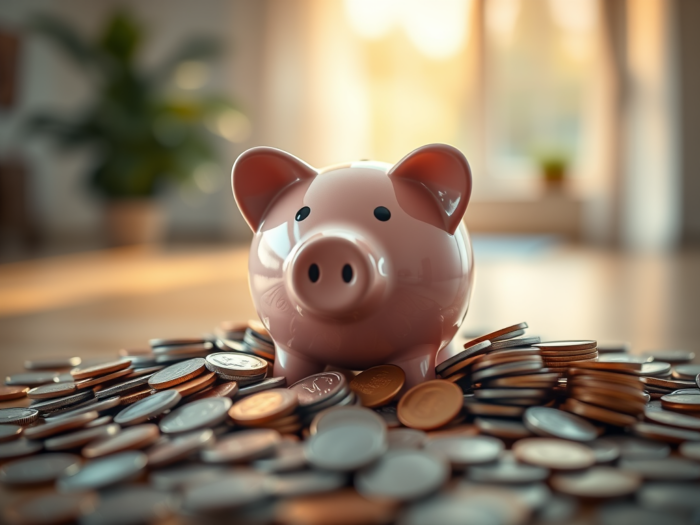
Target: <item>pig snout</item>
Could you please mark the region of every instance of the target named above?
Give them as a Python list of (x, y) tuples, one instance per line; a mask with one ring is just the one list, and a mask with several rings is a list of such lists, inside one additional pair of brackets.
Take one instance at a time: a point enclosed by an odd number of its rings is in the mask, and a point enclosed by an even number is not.
[(316, 315), (338, 319), (361, 317), (376, 308), (386, 288), (387, 282), (386, 259), (376, 252), (368, 243), (352, 233), (335, 232), (317, 234), (304, 241), (290, 254), (289, 263), (285, 270), (285, 279), (289, 294), (298, 303), (301, 308)]

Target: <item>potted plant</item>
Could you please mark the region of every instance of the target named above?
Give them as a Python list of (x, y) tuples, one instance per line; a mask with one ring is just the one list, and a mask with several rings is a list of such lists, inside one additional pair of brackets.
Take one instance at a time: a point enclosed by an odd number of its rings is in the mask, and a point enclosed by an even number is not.
[(539, 155), (538, 162), (542, 179), (546, 190), (551, 191), (558, 191), (562, 189), (566, 178), (569, 164), (569, 156), (564, 152), (552, 150)]
[(174, 73), (183, 63), (199, 63), (213, 59), (220, 53), (217, 42), (209, 38), (195, 38), (186, 42), (161, 64), (146, 71), (137, 62), (144, 43), (144, 30), (135, 19), (126, 12), (120, 10), (109, 18), (97, 38), (93, 40), (83, 37), (75, 29), (58, 19), (44, 15), (33, 20), (31, 28), (54, 43), (81, 66), (94, 85), (94, 96), (77, 115), (63, 116), (46, 113), (35, 115), (28, 121), (28, 130), (52, 137), (63, 149), (88, 148), (92, 151), (95, 161), (88, 175), (89, 186), (103, 199), (106, 234), (111, 244), (126, 244), (158, 241), (163, 231), (163, 215), (155, 197), (170, 183), (186, 181), (197, 166), (214, 158), (214, 151), (204, 123), (234, 108), (226, 99), (213, 96), (196, 96), (172, 89), (170, 83)]

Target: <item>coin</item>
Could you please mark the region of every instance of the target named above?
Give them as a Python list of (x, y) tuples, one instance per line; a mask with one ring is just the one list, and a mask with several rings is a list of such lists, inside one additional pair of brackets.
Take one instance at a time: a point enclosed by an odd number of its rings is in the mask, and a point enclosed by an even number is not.
[(528, 328), (528, 324), (526, 322), (522, 322), (494, 331), (471, 340), (465, 344), (465, 348), (468, 345), (472, 345), (485, 340), (496, 341), (518, 337), (524, 334), (524, 330)]
[(0, 427), (0, 443), (10, 441), (18, 438), (21, 434), (23, 430), (23, 427), (19, 425), (7, 424), (2, 424)]
[(133, 479), (140, 475), (147, 465), (147, 457), (144, 453), (137, 451), (127, 451), (91, 461), (85, 464), (77, 471), (61, 477), (57, 481), (57, 488), (61, 493), (76, 492), (94, 489), (100, 489)]
[(267, 495), (264, 475), (251, 470), (236, 470), (210, 481), (186, 487), (182, 505), (185, 511), (191, 513), (211, 513), (234, 509), (263, 500)]
[(273, 389), (257, 393), (236, 401), (229, 411), (229, 416), (237, 423), (247, 426), (253, 426), (271, 421), (275, 419), (283, 417), (292, 413), (298, 404), (296, 395), (294, 391), (286, 389)]
[[(359, 492), (369, 498), (388, 498), (394, 500), (407, 501), (424, 497), (434, 492), (444, 485), (449, 477), (450, 471), (448, 464), (442, 457), (422, 451), (412, 450), (392, 450), (383, 455), (376, 463), (358, 472), (355, 477), (355, 486)], [(405, 475), (410, 472), (421, 474), (419, 475)]]
[(217, 385), (212, 388), (200, 391), (193, 396), (192, 401), (212, 397), (226, 397), (231, 399), (235, 398), (239, 390), (238, 382), (233, 381), (231, 382), (227, 382)]
[(97, 500), (97, 495), (91, 492), (85, 492), (73, 494), (58, 494), (52, 491), (43, 491), (15, 500), (3, 510), (3, 514), (8, 523), (19, 525), (47, 525), (73, 523), (93, 508)]
[(157, 390), (162, 390), (187, 381), (195, 377), (204, 372), (205, 368), (205, 360), (201, 358), (195, 358), (180, 362), (169, 366), (151, 376), (148, 383), (151, 387)]
[[(283, 438), (278, 444), (273, 455), (253, 461), (251, 466), (257, 471), (269, 473), (276, 473), (298, 471), (305, 469), (307, 464), (304, 446), (301, 442), (294, 442)], [(339, 477), (336, 473), (332, 477)], [(286, 478), (285, 482), (289, 480), (291, 478)]]
[(123, 426), (133, 425), (142, 423), (165, 412), (177, 404), (180, 400), (181, 396), (177, 391), (167, 391), (158, 392), (129, 406), (117, 414), (114, 418), (114, 422)]
[(34, 454), (42, 450), (43, 446), (41, 442), (26, 439), (22, 437), (9, 442), (0, 443), (0, 459), (18, 458)]
[(206, 357), (206, 366), (211, 371), (228, 375), (253, 376), (262, 374), (267, 370), (268, 364), (265, 360), (255, 356), (247, 354), (231, 352), (222, 352), (218, 353), (210, 354)]
[(651, 423), (641, 422), (637, 422), (633, 427), (633, 432), (637, 435), (648, 438), (671, 443), (681, 443), (685, 441), (700, 441), (700, 432), (696, 431), (670, 427)]
[(510, 417), (519, 417), (523, 415), (526, 409), (524, 406), (507, 406), (488, 403), (480, 403), (475, 401), (475, 397), (470, 399), (465, 399), (463, 405), (466, 412), (477, 416)]
[(537, 355), (517, 361), (495, 366), (481, 370), (473, 374), (472, 379), (473, 382), (479, 382), (490, 378), (494, 378), (507, 375), (513, 375), (529, 373), (538, 371), (542, 369), (543, 365), (542, 359)]
[(60, 383), (51, 383), (32, 388), (32, 389), (27, 392), (27, 397), (34, 399), (47, 399), (69, 395), (76, 390), (76, 385), (71, 382), (64, 382)]
[(549, 476), (550, 470), (546, 468), (522, 463), (517, 460), (511, 451), (505, 451), (501, 455), (497, 463), (471, 466), (467, 472), (468, 479), (477, 482), (487, 483), (514, 484), (532, 483), (546, 480)]
[(272, 429), (250, 429), (230, 434), (219, 440), (212, 446), (201, 451), (200, 455), (202, 460), (207, 463), (242, 463), (273, 455), (281, 440), (279, 433)]
[(676, 412), (664, 410), (645, 410), (645, 418), (650, 422), (682, 428), (690, 430), (700, 431), (700, 418)]
[(383, 418), (373, 411), (359, 406), (341, 406), (326, 409), (317, 414), (312, 421), (309, 427), (309, 432), (313, 435), (320, 431), (324, 431), (334, 427), (358, 424), (373, 426), (380, 432), (386, 432), (387, 426)]
[(101, 426), (86, 428), (67, 434), (65, 434), (44, 440), (44, 445), (47, 450), (58, 451), (74, 449), (92, 441), (117, 434), (121, 430), (118, 424), (109, 424)]
[(520, 422), (493, 418), (476, 418), (474, 422), (482, 434), (484, 434), (504, 439), (518, 439), (532, 436), (533, 434), (527, 427)]
[(231, 407), (232, 403), (230, 399), (226, 398), (208, 398), (189, 403), (180, 407), (166, 415), (160, 422), (160, 429), (164, 434), (181, 433), (217, 425), (226, 419), (227, 412)]
[(152, 348), (162, 346), (191, 345), (202, 344), (210, 341), (208, 337), (184, 337), (180, 338), (154, 338), (149, 340), (149, 346)]
[(609, 439), (605, 438), (602, 438), (586, 442), (586, 445), (591, 448), (595, 456), (596, 462), (599, 464), (610, 463), (618, 459), (620, 455), (620, 448), (616, 443)]
[(0, 411), (0, 424), (16, 424), (24, 426), (34, 422), (38, 417), (39, 414), (37, 410), (32, 408), (2, 408)]
[(429, 430), (438, 428), (445, 425), (455, 418), (462, 408), (463, 400), (461, 389), (452, 383), (442, 380), (431, 380), (417, 385), (406, 392), (399, 402), (397, 409), (398, 418), (405, 426), (421, 430)]
[(700, 411), (700, 396), (696, 395), (687, 395), (664, 395), (661, 399), (662, 406), (670, 410), (686, 411), (691, 412), (696, 412)]
[(700, 365), (696, 364), (682, 364), (674, 367), (672, 374), (674, 378), (685, 380), (690, 380), (695, 381), (696, 377), (700, 374)]
[(454, 355), (442, 360), (436, 367), (436, 373), (441, 375), (445, 374), (454, 373), (450, 369), (459, 363), (471, 358), (487, 352), (491, 345), (491, 340), (483, 340), (475, 343), (467, 343), (461, 351)]
[(601, 355), (598, 360), (600, 362), (632, 362), (637, 363), (644, 364), (653, 360), (650, 356), (636, 355), (629, 354), (625, 353), (616, 354), (610, 353), (606, 353), (608, 354)]
[(346, 378), (341, 374), (337, 372), (323, 372), (303, 379), (288, 387), (288, 390), (296, 394), (300, 408), (310, 410), (322, 405), (327, 401), (337, 395), (347, 391), (348, 387)]
[(686, 482), (682, 483), (665, 481), (663, 482), (647, 482), (640, 488), (637, 495), (637, 499), (644, 507), (646, 512), (650, 512), (650, 509), (657, 509), (665, 512), (661, 520), (655, 522), (658, 523), (668, 523), (667, 516), (672, 512), (680, 512), (686, 515), (683, 520), (676, 520), (676, 523), (680, 523), (687, 524), (689, 515), (696, 512), (700, 506), (700, 500), (696, 497), (700, 488), (700, 483), (692, 483)]
[(57, 378), (59, 377), (59, 373), (54, 371), (42, 371), (40, 372), (30, 372), (18, 374), (14, 374), (5, 378), (5, 384), (8, 386), (24, 386), (31, 387), (54, 382), (57, 382)]
[(589, 404), (581, 402), (570, 397), (560, 408), (586, 418), (618, 426), (629, 426), (635, 423), (637, 419), (631, 416)]
[[(402, 525), (422, 525), (430, 523), (437, 524), (454, 525), (466, 523), (472, 525), (481, 525), (512, 524), (523, 523), (528, 514), (527, 508), (521, 503), (516, 500), (514, 505), (509, 507), (508, 518), (503, 516), (491, 500), (475, 502), (465, 490), (467, 497), (463, 499), (461, 491), (456, 493), (440, 494), (430, 498), (426, 498), (417, 503), (410, 505), (402, 515), (398, 523)], [(503, 489), (503, 496), (513, 498), (513, 494)], [(477, 493), (481, 492), (484, 488), (478, 487)], [(514, 513), (510, 513), (514, 508), (518, 510)]]
[(46, 358), (27, 360), (24, 363), (24, 368), (28, 370), (51, 370), (56, 369), (77, 367), (81, 362), (81, 357), (50, 357)]
[(113, 525), (161, 523), (170, 519), (177, 508), (178, 499), (173, 495), (144, 485), (117, 487), (101, 494), (96, 506), (80, 518), (80, 525)]
[(698, 461), (700, 461), (700, 442), (683, 442), (679, 447), (679, 451), (684, 457)]
[(258, 383), (245, 386), (241, 386), (239, 383), (239, 390), (235, 397), (236, 398), (240, 398), (269, 389), (278, 388), (284, 388), (286, 385), (286, 377), (274, 377), (272, 378), (267, 378)]
[(111, 361), (98, 364), (91, 366), (79, 366), (71, 370), (72, 377), (76, 380), (80, 380), (97, 377), (113, 373), (131, 367), (131, 363), (129, 359), (121, 361)]
[(682, 458), (674, 457), (667, 457), (665, 458), (651, 458), (637, 459), (625, 458), (621, 459), (618, 466), (621, 470), (638, 474), (647, 480), (664, 481), (688, 481), (700, 479), (700, 464)]
[(270, 476), (266, 481), (266, 485), (269, 493), (279, 498), (292, 498), (334, 491), (339, 489), (347, 483), (347, 477), (341, 473), (316, 471), (306, 471), (302, 472), (292, 472)]
[(32, 485), (52, 482), (61, 476), (80, 466), (81, 461), (80, 457), (72, 454), (58, 453), (52, 453), (15, 460), (5, 464), (0, 467), (0, 482), (9, 485)]
[(496, 438), (487, 436), (450, 436), (446, 437), (432, 438), (428, 439), (425, 445), (425, 450), (444, 457), (448, 460), (454, 469), (463, 469), (468, 466), (489, 463), (497, 460), (504, 450), (504, 445), (502, 441)]
[(150, 377), (149, 375), (142, 376), (127, 380), (121, 383), (96, 391), (94, 396), (98, 399), (102, 399), (122, 394), (138, 389), (144, 385), (147, 385)]
[(551, 437), (585, 442), (590, 441), (596, 438), (598, 434), (595, 428), (589, 422), (582, 418), (570, 413), (552, 408), (540, 407), (531, 407), (526, 410), (523, 418), (524, 424), (534, 433), (540, 436), (547, 437)]
[(386, 433), (378, 429), (375, 425), (362, 421), (357, 421), (354, 425), (340, 426), (334, 426), (324, 431), (315, 433), (306, 443), (306, 455), (310, 464), (320, 469), (334, 471), (350, 471), (359, 469), (371, 463), (381, 456), (387, 448)]
[(531, 336), (529, 337), (523, 337), (519, 338), (495, 341), (492, 341), (491, 348), (492, 351), (508, 348), (522, 347), (534, 345), (540, 343), (540, 336)]
[(360, 373), (350, 382), (350, 387), (359, 397), (362, 404), (367, 407), (372, 408), (384, 405), (388, 403), (397, 396), (404, 384), (405, 380), (405, 373), (401, 368), (395, 365), (380, 365), (368, 369)]
[(126, 405), (130, 405), (142, 400), (152, 395), (157, 392), (149, 388), (144, 389), (122, 395), (119, 399), (119, 405), (125, 406)]
[(94, 411), (95, 412), (102, 413), (111, 409), (119, 405), (120, 396), (116, 396), (98, 401), (94, 399), (90, 399), (84, 403), (67, 407), (63, 410), (55, 410), (50, 412), (51, 415), (45, 415), (45, 421), (47, 422), (54, 421), (58, 419), (75, 416), (81, 414)]
[(0, 386), (0, 401), (4, 401), (22, 398), (26, 397), (29, 387), (23, 386)]
[(425, 443), (428, 435), (424, 432), (419, 430), (407, 428), (396, 428), (388, 431), (387, 437), (388, 449), (421, 449)]
[(595, 456), (590, 448), (578, 443), (552, 438), (527, 438), (516, 442), (513, 446), (513, 451), (517, 459), (526, 463), (555, 470), (575, 470), (590, 467), (595, 463)]
[(133, 370), (130, 368), (126, 368), (121, 370), (120, 370), (92, 378), (83, 379), (75, 382), (75, 386), (78, 390), (90, 388), (100, 384), (112, 381), (118, 378), (124, 377), (131, 374)]
[(597, 466), (591, 468), (584, 472), (570, 473), (559, 473), (552, 476), (550, 483), (555, 490), (568, 495), (586, 498), (616, 498), (633, 494), (641, 486), (642, 480), (641, 476), (631, 472), (627, 472), (611, 467)]
[(212, 373), (206, 373), (186, 382), (171, 387), (172, 389), (177, 391), (184, 397), (198, 392), (212, 385), (216, 381), (217, 377), (215, 373), (211, 372)]
[(82, 455), (87, 458), (96, 458), (105, 456), (128, 450), (142, 449), (152, 444), (161, 436), (157, 425), (151, 424), (143, 424), (130, 427), (113, 435), (103, 437), (89, 443), (82, 450)]
[(629, 459), (664, 458), (670, 454), (670, 448), (667, 444), (646, 439), (630, 436), (613, 436), (606, 437), (606, 440), (612, 441), (619, 446), (621, 457)]
[(575, 365), (579, 368), (601, 371), (615, 371), (633, 373), (636, 371), (641, 371), (644, 364), (631, 362), (607, 362), (587, 361), (578, 363)]
[(26, 428), (23, 435), (29, 439), (37, 439), (44, 438), (73, 429), (85, 427), (85, 425), (99, 416), (97, 412), (92, 411), (86, 413), (64, 418), (57, 419), (43, 424)]
[(190, 485), (194, 485), (213, 480), (224, 475), (228, 469), (218, 465), (207, 465), (199, 463), (181, 463), (151, 471), (149, 475), (149, 483), (159, 490), (174, 491), (180, 491)]

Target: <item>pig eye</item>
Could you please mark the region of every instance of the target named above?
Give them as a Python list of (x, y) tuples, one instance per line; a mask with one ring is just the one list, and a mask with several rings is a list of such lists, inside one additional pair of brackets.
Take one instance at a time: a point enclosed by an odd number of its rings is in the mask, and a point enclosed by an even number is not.
[(307, 218), (310, 213), (310, 208), (307, 206), (303, 206), (297, 213), (295, 217), (296, 222), (297, 221), (302, 221)]
[(390, 220), (391, 214), (390, 212), (386, 207), (380, 206), (374, 209), (374, 216), (379, 220), (383, 222)]

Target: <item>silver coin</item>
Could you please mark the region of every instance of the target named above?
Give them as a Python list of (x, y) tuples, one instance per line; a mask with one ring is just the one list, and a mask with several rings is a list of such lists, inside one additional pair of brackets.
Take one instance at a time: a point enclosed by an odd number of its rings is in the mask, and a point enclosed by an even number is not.
[(67, 434), (65, 434), (50, 438), (44, 441), (44, 445), (47, 450), (58, 451), (73, 449), (81, 446), (97, 439), (115, 435), (121, 430), (118, 424), (108, 424), (102, 426), (86, 428)]
[(290, 386), (289, 389), (296, 393), (299, 401), (299, 407), (311, 409), (320, 405), (340, 392), (348, 390), (348, 386), (346, 378), (341, 374), (337, 372), (323, 372), (305, 378)]
[(524, 464), (517, 461), (511, 451), (507, 451), (502, 453), (497, 463), (493, 464), (478, 465), (470, 467), (467, 473), (468, 479), (476, 482), (514, 484), (529, 483), (545, 481), (549, 476), (549, 469)]
[(665, 443), (629, 436), (616, 436), (608, 436), (604, 439), (614, 442), (620, 449), (620, 456), (625, 459), (640, 458), (662, 458), (667, 457), (670, 453), (670, 447)]
[(159, 424), (161, 431), (166, 434), (181, 433), (217, 425), (226, 419), (228, 410), (233, 406), (231, 399), (223, 397), (217, 398), (207, 398), (194, 401), (171, 412), (162, 419)]
[(289, 498), (334, 491), (344, 486), (347, 482), (347, 475), (336, 472), (327, 472), (311, 470), (284, 474), (277, 474), (266, 479), (266, 487), (268, 492), (275, 497), (282, 497)]
[(208, 513), (234, 509), (263, 500), (268, 496), (265, 483), (266, 475), (250, 470), (241, 470), (237, 471), (230, 471), (227, 475), (217, 478), (213, 481), (204, 482), (195, 486), (190, 486), (185, 489), (183, 500), (183, 507), (185, 511), (196, 513)]
[(643, 508), (630, 503), (616, 503), (611, 505), (601, 506), (598, 510), (595, 522), (601, 525), (657, 525), (661, 523), (665, 525), (689, 525), (685, 517), (676, 513), (655, 511)]
[(636, 355), (625, 353), (606, 353), (599, 356), (598, 359), (599, 362), (618, 362), (637, 363), (642, 364), (652, 362), (654, 358), (650, 356), (642, 355)]
[(620, 448), (615, 442), (607, 438), (594, 439), (596, 440), (586, 442), (586, 445), (591, 448), (595, 456), (596, 463), (601, 464), (611, 463), (619, 458), (621, 453)]
[(455, 469), (462, 469), (468, 466), (495, 462), (503, 452), (505, 448), (504, 443), (499, 439), (488, 436), (445, 436), (447, 437), (429, 438), (425, 445), (425, 450), (436, 455), (441, 455), (445, 457)]
[(4, 408), (0, 410), (0, 424), (16, 424), (24, 426), (36, 421), (39, 415), (38, 410), (31, 408)]
[(32, 455), (42, 450), (43, 446), (42, 442), (30, 440), (24, 438), (20, 438), (9, 442), (4, 443), (0, 443), (0, 459), (6, 459), (17, 458)]
[(178, 509), (178, 499), (172, 494), (148, 486), (138, 485), (118, 487), (100, 494), (97, 505), (78, 520), (81, 525), (113, 525), (142, 524), (160, 522), (170, 517)]
[(264, 373), (268, 367), (268, 362), (258, 357), (247, 354), (231, 352), (220, 352), (211, 354), (206, 357), (206, 365), (209, 370), (215, 372), (233, 376), (256, 376)]
[(261, 382), (247, 386), (239, 388), (238, 392), (234, 398), (237, 399), (262, 391), (277, 388), (284, 388), (286, 385), (286, 377), (273, 377), (271, 378), (263, 379)]
[(417, 450), (423, 447), (427, 439), (427, 435), (424, 431), (407, 428), (396, 428), (388, 431), (387, 437), (388, 449), (412, 449)]
[(312, 435), (338, 426), (345, 426), (357, 424), (366, 424), (375, 428), (380, 432), (386, 433), (387, 427), (385, 421), (373, 411), (367, 408), (355, 406), (336, 406), (324, 410), (315, 415), (308, 430)]
[(574, 414), (556, 409), (545, 407), (530, 407), (525, 412), (523, 419), (524, 424), (534, 433), (540, 436), (550, 437), (554, 437), (576, 441), (587, 442), (595, 439), (598, 434), (596, 428), (590, 423), (584, 419)]
[(100, 489), (136, 478), (145, 469), (147, 462), (147, 457), (144, 453), (136, 451), (127, 451), (91, 461), (76, 472), (57, 479), (57, 489), (61, 492), (73, 492)]
[(501, 350), (506, 348), (525, 347), (535, 345), (541, 341), (539, 336), (531, 336), (529, 337), (525, 337), (503, 340), (497, 341), (493, 341), (491, 345), (491, 351)]
[(700, 479), (700, 464), (677, 457), (665, 457), (667, 458), (635, 459), (628, 459), (624, 458), (620, 461), (618, 466), (621, 470), (638, 474), (648, 480), (659, 481), (690, 481)]
[(506, 375), (531, 372), (539, 370), (543, 368), (543, 364), (541, 359), (531, 359), (533, 360), (513, 362), (500, 365), (496, 365), (479, 371), (472, 375), (472, 382), (479, 382), (485, 379)]
[(177, 404), (181, 400), (181, 396), (176, 390), (163, 390), (138, 401), (124, 409), (115, 416), (114, 422), (123, 426), (128, 425), (133, 425), (144, 422), (165, 412)]
[(149, 468), (157, 468), (171, 464), (184, 459), (194, 454), (214, 441), (213, 431), (209, 428), (187, 433), (169, 440), (154, 444), (147, 452)]
[(335, 471), (350, 471), (359, 469), (374, 461), (384, 453), (387, 447), (386, 432), (382, 432), (377, 426), (363, 422), (358, 422), (351, 426), (335, 426), (325, 431), (316, 433), (306, 443), (306, 455), (310, 464), (320, 469)]
[(149, 480), (152, 485), (160, 490), (173, 491), (179, 491), (190, 485), (196, 485), (216, 479), (224, 475), (227, 471), (224, 467), (216, 465), (206, 465), (195, 463), (181, 463), (168, 467), (152, 471), (149, 475)]
[(384, 406), (374, 410), (385, 422), (388, 428), (397, 428), (401, 426), (400, 422), (397, 415), (397, 410), (395, 406)]
[(392, 450), (383, 455), (377, 462), (358, 472), (355, 477), (355, 487), (362, 494), (368, 497), (390, 498), (394, 500), (407, 501), (424, 497), (436, 491), (446, 483), (450, 475), (450, 468), (444, 457), (424, 451), (408, 450)]
[(47, 422), (57, 420), (74, 416), (93, 411), (100, 413), (107, 411), (119, 405), (120, 399), (119, 395), (101, 400), (92, 400), (77, 407), (70, 407), (70, 410), (51, 412), (51, 416), (44, 417)]
[(0, 467), (0, 482), (9, 485), (31, 485), (52, 482), (58, 478), (78, 468), (81, 463), (81, 457), (76, 455), (61, 453), (53, 453), (51, 454), (44, 454), (15, 460), (5, 464)]
[(273, 455), (280, 443), (280, 434), (274, 429), (252, 429), (232, 433), (220, 439), (212, 446), (201, 451), (201, 460), (207, 463), (234, 463), (249, 462), (253, 460)]
[(22, 426), (14, 424), (2, 424), (0, 427), (0, 443), (11, 441), (18, 438), (21, 435), (23, 428)]
[(700, 364), (684, 364), (673, 367), (673, 376), (678, 379), (687, 380), (695, 380), (700, 373)]
[(473, 356), (486, 352), (491, 346), (491, 341), (487, 340), (476, 344), (477, 345), (470, 346), (462, 350), (456, 354), (440, 362), (436, 368), (436, 373), (440, 374), (449, 368)]
[(681, 455), (685, 457), (696, 461), (700, 461), (700, 442), (684, 442), (679, 447), (679, 451)]
[(532, 436), (533, 434), (524, 424), (518, 421), (502, 419), (477, 417), (474, 422), (481, 433), (486, 435), (508, 440), (519, 439)]
[(32, 403), (30, 407), (43, 413), (48, 413), (58, 409), (71, 406), (95, 397), (91, 389), (87, 389), (70, 395), (52, 399), (48, 399)]
[(268, 458), (260, 459), (253, 461), (252, 467), (260, 472), (273, 473), (287, 472), (303, 470), (307, 466), (307, 462), (303, 443), (299, 442), (289, 442), (282, 440), (276, 448), (275, 455)]
[[(676, 483), (664, 481), (666, 482), (652, 482), (646, 483), (641, 487), (637, 493), (637, 501), (646, 509), (650, 509), (668, 512), (691, 512), (700, 510), (700, 498), (697, 497), (700, 492), (700, 483)], [(663, 520), (657, 523), (667, 523)]]
[(58, 380), (60, 373), (52, 371), (44, 371), (40, 372), (30, 372), (11, 375), (5, 378), (5, 385), (12, 386), (18, 385), (32, 387), (60, 381)]
[(95, 392), (95, 397), (99, 400), (111, 397), (116, 395), (125, 393), (131, 390), (136, 390), (147, 384), (150, 378), (154, 374), (147, 374), (125, 381), (122, 383)]
[(439, 496), (422, 501), (407, 508), (399, 518), (398, 525), (422, 525), (429, 524), (452, 525), (500, 525), (504, 523), (498, 513), (493, 512), (489, 509), (473, 505), (469, 502), (456, 497), (441, 494)]
[(524, 388), (520, 388), (486, 389), (482, 388), (474, 391), (476, 399), (481, 400), (490, 400), (497, 399), (502, 400), (514, 398), (544, 398), (550, 395), (550, 390), (546, 389)]

